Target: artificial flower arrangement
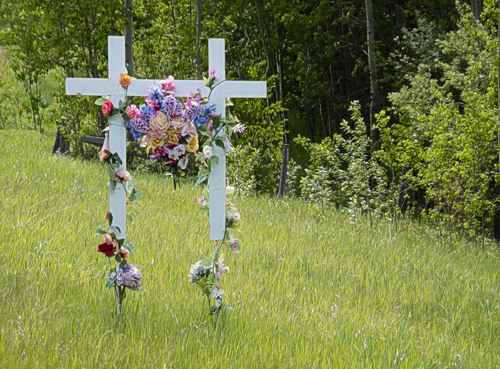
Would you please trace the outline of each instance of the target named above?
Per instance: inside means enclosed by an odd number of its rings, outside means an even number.
[[[209,96],[203,100],[199,90],[191,93],[184,104],[175,97],[175,79],[171,76],[161,83],[161,88],[152,85],[143,104],[138,108],[128,100],[120,101],[118,107],[114,107],[110,101],[100,98],[95,103],[102,106],[102,111],[105,116],[121,115],[127,130],[151,152],[150,159],[158,159],[167,163],[169,172],[174,177],[174,189],[178,184],[179,178],[183,177],[190,158],[194,159],[199,165],[197,185],[207,182],[210,174],[211,165],[218,163],[219,159],[213,152],[213,147],[218,146],[224,149],[232,147],[228,135],[235,133],[242,133],[246,128],[227,110],[227,117],[223,118],[217,114],[215,104],[209,102],[210,94],[219,85],[215,83],[219,76],[215,70],[210,70],[208,78],[204,78],[204,82],[210,89]],[[192,266],[189,275],[191,282],[198,284],[209,301],[209,313],[218,316],[220,312],[229,307],[223,301],[224,291],[220,286],[221,277],[229,272],[229,267],[225,266],[220,251],[224,244],[230,250],[238,252],[240,242],[229,233],[229,229],[237,227],[240,221],[240,215],[233,203],[226,201],[226,227],[223,240],[217,243],[215,254],[210,258],[205,257]],[[105,242],[99,245],[98,252],[102,252],[109,258],[114,257],[117,263],[116,268],[111,268],[106,280],[107,289],[115,288],[119,312],[125,295],[125,287],[136,291],[140,290],[142,276],[138,270],[126,260],[133,249],[132,242],[116,239],[117,228],[112,226],[112,215],[109,211],[106,217],[109,223],[109,231],[100,230],[96,233],[103,235]],[[123,185],[127,194],[127,203],[138,200],[143,195],[138,193],[132,183],[128,172],[118,169],[122,163],[120,158],[105,148],[100,152],[100,158],[108,163],[108,186],[113,191],[119,183]],[[120,83],[125,90],[132,83],[129,76],[120,74]],[[209,210],[208,198],[201,198],[199,203],[202,210]],[[197,152],[200,146],[200,140],[204,144],[202,152]],[[229,186],[226,193],[230,194],[234,190]],[[228,100],[226,107],[233,105]],[[225,135],[220,134],[225,127]],[[211,304],[211,297],[216,301]]]
[[[239,240],[233,237],[230,231],[240,225],[241,217],[237,209],[233,203],[226,199],[226,219],[224,237],[222,241],[217,244],[216,251],[212,257],[205,257],[198,261],[192,266],[188,275],[191,282],[197,284],[202,290],[202,294],[207,298],[209,310],[209,314],[214,315],[218,318],[220,313],[225,310],[232,309],[224,301],[225,292],[221,286],[221,278],[230,271],[229,267],[224,264],[224,258],[221,249],[224,245],[228,251],[239,252],[240,244]],[[201,210],[209,211],[209,202],[207,197],[203,196],[197,200]],[[234,193],[234,188],[230,186],[226,186],[226,192],[229,196]]]
[[[97,252],[103,253],[107,257],[110,262],[110,266],[109,271],[105,278],[106,285],[108,289],[114,289],[117,309],[117,313],[121,313],[123,300],[126,296],[126,288],[135,291],[140,291],[142,279],[142,275],[139,271],[133,264],[129,264],[127,259],[134,250],[132,243],[124,238],[120,239],[116,236],[122,231],[118,227],[112,225],[113,219],[113,215],[109,210],[104,217],[108,222],[108,230],[98,229],[96,235],[102,235],[105,241],[97,246]],[[110,191],[114,191],[120,184],[126,192],[126,203],[135,202],[141,198],[143,194],[137,191],[134,185],[129,172],[120,168],[123,163],[117,152],[112,154],[108,147],[104,147],[99,154],[99,159],[107,164],[108,184]],[[124,120],[131,119],[127,112],[129,101],[119,102],[119,107],[115,108],[111,102],[102,98],[96,101],[96,104],[102,106],[102,111],[105,116],[121,115]],[[120,83],[126,91],[131,82],[130,76],[120,73]],[[111,258],[115,258],[116,266],[111,266]],[[131,222],[131,216],[126,217]]]
[[[173,175],[175,188],[179,178],[183,176],[190,158],[194,158],[198,166],[198,177],[195,186],[208,181],[212,165],[218,163],[219,159],[213,149],[216,145],[226,150],[231,147],[229,136],[233,133],[242,133],[245,128],[227,108],[227,117],[223,118],[216,113],[216,105],[210,102],[211,93],[218,85],[217,81],[218,75],[216,70],[210,70],[204,81],[210,92],[207,98],[202,99],[200,90],[191,93],[184,103],[175,97],[175,79],[171,76],[166,80],[161,82],[161,88],[154,86],[149,89],[149,94],[140,108],[131,104],[129,112],[130,120],[125,119],[125,125],[135,138],[140,141],[152,151],[150,158],[162,160],[168,164],[169,171]],[[221,277],[229,271],[220,252],[222,246],[226,245],[229,250],[239,251],[239,241],[229,233],[229,229],[236,227],[240,221],[240,215],[233,204],[227,200],[226,207],[226,227],[223,240],[217,243],[215,252],[212,257],[205,257],[192,266],[189,275],[191,281],[201,287],[203,295],[208,298],[209,313],[218,317],[220,312],[227,308],[223,298],[225,293],[221,286]],[[209,210],[208,199],[203,198],[198,201],[203,210]],[[233,105],[228,100],[226,107]],[[203,145],[202,152],[196,151]],[[225,128],[225,134],[221,135],[223,128]]]

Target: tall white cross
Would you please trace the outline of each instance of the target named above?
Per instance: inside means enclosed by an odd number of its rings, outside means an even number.
[[[109,100],[117,107],[120,100],[125,101],[125,91],[119,83],[120,73],[126,73],[125,60],[125,38],[121,36],[108,36],[108,79],[84,78],[66,78],[66,94],[71,95],[110,96]],[[224,39],[209,39],[209,70],[216,69],[219,76],[215,82],[216,86],[211,95],[211,102],[216,103],[216,113],[224,117],[226,110],[225,103],[226,97],[245,98],[266,98],[266,82],[258,81],[225,81],[225,46]],[[210,194],[210,240],[220,240],[224,238],[226,197],[225,188],[225,175],[226,159],[224,150],[214,145],[213,151],[219,158],[219,163],[212,166],[209,182]],[[121,169],[126,169],[126,130],[121,117],[117,115],[109,118],[109,146],[112,153],[117,152],[123,163]],[[115,190],[110,192],[110,210],[113,215],[113,225],[119,227],[121,231],[117,238],[126,238],[126,194],[122,186],[117,186]],[[200,90],[203,97],[207,97],[211,91],[202,80],[175,80],[176,97],[188,97],[192,91]],[[133,79],[127,90],[127,96],[148,96],[147,89],[154,85],[160,87],[160,80],[143,80]],[[225,131],[218,134],[224,135]]]

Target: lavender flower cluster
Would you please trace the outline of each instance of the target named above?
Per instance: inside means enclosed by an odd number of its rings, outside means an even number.
[[[161,104],[161,109],[159,110],[168,116],[177,116],[181,114],[182,112],[182,103],[174,97],[170,95],[164,98]]]
[[[142,276],[138,269],[134,265],[126,263],[123,268],[121,268],[117,271],[110,272],[110,276],[118,286],[124,286],[132,290],[136,291],[140,291],[141,286],[139,285],[142,281]]]

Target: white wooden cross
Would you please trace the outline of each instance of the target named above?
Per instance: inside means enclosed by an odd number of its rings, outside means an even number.
[[[117,107],[120,100],[125,101],[125,91],[119,83],[120,73],[127,73],[125,65],[125,38],[121,36],[108,36],[108,79],[84,78],[66,78],[66,94],[71,95],[110,96],[109,100]],[[225,81],[225,46],[224,39],[209,39],[209,70],[215,69],[220,77],[214,83],[218,85],[211,94],[211,102],[216,103],[216,113],[225,116],[225,97],[248,98],[266,97],[266,82],[256,81]],[[213,151],[219,158],[219,165],[213,165],[209,181],[210,195],[210,240],[220,240],[224,238],[226,197],[225,188],[225,172],[226,162],[225,151],[215,145]],[[112,153],[117,152],[123,163],[121,169],[126,169],[126,130],[121,117],[117,115],[109,118],[109,148]],[[117,238],[126,238],[126,194],[121,185],[117,186],[115,191],[110,192],[110,210],[113,215],[113,225],[119,227],[121,231]],[[188,97],[192,91],[200,90],[203,97],[207,97],[210,91],[202,80],[175,80],[176,97]],[[160,87],[160,80],[143,80],[133,79],[127,90],[127,96],[148,96],[147,89],[154,85]],[[224,135],[225,131],[218,134]]]

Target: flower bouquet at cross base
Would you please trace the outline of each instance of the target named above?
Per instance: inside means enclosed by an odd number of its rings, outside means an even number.
[[[207,297],[209,308],[209,314],[217,316],[224,310],[231,309],[224,301],[225,292],[221,286],[221,282],[222,276],[230,272],[229,267],[225,265],[223,256],[220,252],[221,248],[225,245],[227,250],[239,253],[240,241],[232,236],[229,230],[239,226],[241,219],[239,212],[233,203],[226,199],[226,222],[225,226],[224,239],[218,243],[215,253],[212,257],[205,257],[198,261],[192,266],[188,275],[191,282],[197,284],[202,290],[202,294]],[[209,211],[209,202],[207,197],[203,196],[197,200],[201,210]],[[226,193],[233,194],[234,188],[229,186],[226,189]]]
[[[117,313],[121,312],[123,300],[126,296],[126,288],[135,291],[140,291],[140,287],[142,280],[142,276],[138,269],[133,265],[128,263],[127,259],[134,250],[132,242],[128,241],[124,238],[120,239],[116,236],[122,232],[119,227],[113,225],[113,213],[107,212],[105,217],[108,222],[108,230],[98,229],[96,235],[102,235],[105,241],[97,246],[97,252],[103,253],[110,261],[113,257],[116,262],[116,266],[111,266],[111,262],[109,271],[105,279],[108,290],[114,288],[115,292],[115,300],[117,304]],[[107,164],[108,184],[110,191],[115,191],[118,186],[122,186],[126,194],[126,204],[133,203],[143,197],[143,194],[137,191],[132,180],[129,172],[121,168],[123,162],[117,153],[112,154],[108,147],[101,149],[99,156],[100,160]],[[132,221],[132,217],[129,215],[126,220]]]

